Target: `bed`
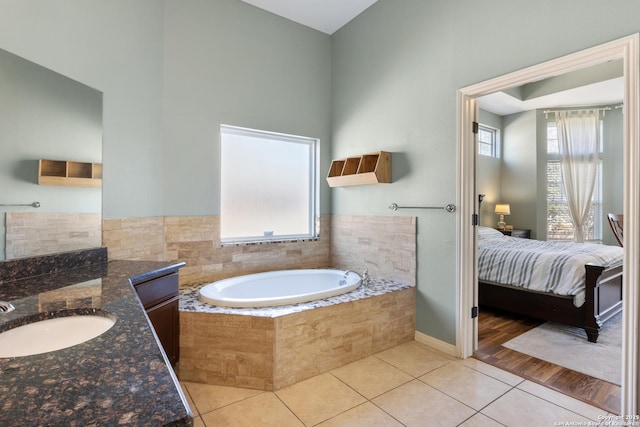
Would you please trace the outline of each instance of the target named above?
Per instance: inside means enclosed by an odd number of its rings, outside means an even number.
[[[622,248],[600,244],[541,241],[505,236],[500,231],[487,227],[478,227],[478,251],[479,305],[495,308],[548,321],[552,321],[583,328],[590,342],[596,342],[602,324],[622,310]]]

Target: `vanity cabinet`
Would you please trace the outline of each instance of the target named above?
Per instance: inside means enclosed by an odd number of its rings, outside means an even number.
[[[134,284],[135,289],[149,318],[157,336],[172,366],[175,366],[179,359],[179,277],[178,273],[172,273],[167,275],[140,282]]]

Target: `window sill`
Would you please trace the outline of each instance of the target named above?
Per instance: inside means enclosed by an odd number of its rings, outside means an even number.
[[[311,242],[320,241],[320,236],[316,236],[314,237],[297,238],[293,238],[287,239],[288,238],[269,240],[243,241],[238,241],[220,242],[220,247],[243,246],[265,245],[272,244],[292,243]]]

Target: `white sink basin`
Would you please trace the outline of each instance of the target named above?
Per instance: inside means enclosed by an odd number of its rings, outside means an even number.
[[[83,343],[104,333],[114,325],[115,320],[106,317],[95,315],[79,315],[75,316],[58,317],[27,324],[0,333],[0,357],[18,357],[44,353],[74,346]]]

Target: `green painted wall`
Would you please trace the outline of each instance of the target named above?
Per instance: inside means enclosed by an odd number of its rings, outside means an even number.
[[[505,217],[505,222],[517,229],[532,229],[532,238],[536,238],[536,218],[537,188],[536,181],[538,170],[538,163],[536,159],[537,145],[536,122],[537,111],[533,110],[521,113],[508,115],[503,117],[503,159],[501,182],[501,203],[509,203],[511,215]]]
[[[68,0],[52,2],[45,0],[0,0],[0,48],[22,57],[103,92],[103,163],[103,217],[118,218],[161,215],[163,207],[163,193],[161,183],[163,175],[163,155],[160,143],[162,139],[162,79],[164,0],[111,0]]]
[[[119,218],[170,215],[219,214],[218,128],[221,123],[316,137],[321,139],[321,171],[326,171],[330,162],[331,129],[330,125],[331,41],[329,36],[236,0],[189,0],[183,1],[145,0],[65,0],[60,2],[0,0],[0,47],[104,92],[104,174],[103,197],[105,218]],[[331,212],[329,187],[322,186],[321,205],[323,213]]]
[[[237,0],[188,0],[166,2],[164,66],[164,150],[165,156],[164,215],[216,215],[220,213],[219,188],[219,126],[224,124],[319,138],[321,155],[321,213],[330,213],[330,193],[324,178],[330,163],[331,129],[330,125],[331,41],[329,36],[279,17]]]
[[[104,178],[103,201],[105,219],[172,214],[215,214],[218,210],[216,155],[217,126],[220,122],[319,137],[323,142],[321,176],[325,174],[331,158],[380,150],[393,151],[393,184],[330,189],[322,181],[322,207],[324,213],[379,215],[416,215],[418,219],[418,263],[417,330],[447,342],[455,343],[456,216],[442,211],[388,211],[389,202],[417,206],[443,206],[456,200],[456,89],[640,31],[640,1],[619,0],[613,8],[610,3],[593,0],[494,0],[488,3],[471,0],[381,0],[330,37],[234,0],[63,0],[0,0],[0,47],[104,92]]]
[[[332,104],[334,157],[383,149],[393,152],[393,184],[385,186],[336,189],[333,193],[333,211],[339,214],[416,215],[418,219],[418,259],[417,330],[450,343],[455,343],[456,287],[456,245],[455,216],[438,211],[399,211],[393,214],[386,209],[390,202],[414,206],[441,205],[454,201],[456,194],[456,91],[460,88],[640,31],[640,2],[624,0],[612,7],[609,3],[593,0],[540,1],[512,0],[497,0],[489,2],[433,0],[380,0],[333,36]]]

